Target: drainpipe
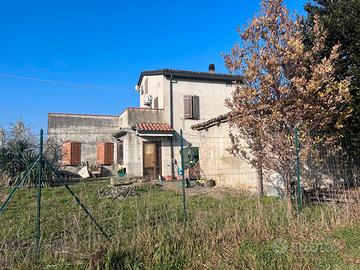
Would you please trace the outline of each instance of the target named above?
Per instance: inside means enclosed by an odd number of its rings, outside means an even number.
[[[172,129],[173,127],[174,122],[173,115],[173,84],[172,79],[173,81],[173,75],[171,75],[170,78],[170,125]],[[172,179],[175,179],[174,164],[173,162],[174,158],[174,137],[170,137],[170,141],[171,157],[171,171]]]

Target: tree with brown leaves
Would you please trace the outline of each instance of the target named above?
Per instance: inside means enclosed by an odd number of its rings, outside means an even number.
[[[350,97],[348,88],[349,80],[336,81],[334,74],[334,63],[339,57],[338,50],[340,45],[334,46],[329,55],[324,58],[320,58],[326,36],[318,19],[312,29],[315,38],[312,50],[307,50],[303,40],[301,18],[292,19],[282,0],[263,0],[261,4],[261,11],[243,31],[239,31],[241,41],[233,47],[230,54],[224,56],[226,65],[231,73],[242,74],[242,80],[226,103],[231,110],[229,121],[232,131],[233,151],[240,154],[258,168],[262,168],[266,175],[276,172],[281,176],[284,182],[284,190],[289,212],[292,212],[291,195],[291,183],[294,173],[294,129],[299,127],[299,134],[302,145],[301,155],[306,157],[312,150],[315,142],[324,141],[329,142],[334,141],[336,134],[329,136],[321,135],[332,126],[340,130],[343,122],[351,112],[347,105]],[[318,136],[311,136],[310,133],[316,133]]]

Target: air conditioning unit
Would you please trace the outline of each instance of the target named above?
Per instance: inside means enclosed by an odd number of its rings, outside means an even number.
[[[152,96],[150,95],[145,95],[144,100],[144,105],[151,106],[152,102]]]

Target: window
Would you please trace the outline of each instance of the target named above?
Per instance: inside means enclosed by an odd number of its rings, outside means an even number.
[[[118,164],[119,164],[123,165],[124,163],[124,144],[122,140],[118,140],[117,143],[117,160]]]
[[[79,142],[75,142],[67,141],[63,143],[62,148],[62,164],[65,165],[71,166],[80,165],[81,163],[81,143]]]
[[[192,119],[196,120],[200,119],[200,113],[199,108],[200,110],[199,103],[199,97],[197,96],[185,95],[184,98],[184,118],[187,119]]]
[[[148,79],[146,79],[144,83],[144,93],[147,94],[148,94]]]
[[[158,105],[159,107],[158,102],[158,97],[156,97],[154,98],[153,107],[154,109],[158,109]]]
[[[114,162],[114,143],[106,142],[102,142],[97,144],[97,164],[102,165],[112,165]]]

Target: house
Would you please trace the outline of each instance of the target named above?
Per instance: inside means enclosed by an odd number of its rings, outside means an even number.
[[[199,152],[201,141],[198,132],[190,127],[229,111],[224,105],[225,98],[230,96],[235,87],[233,82],[241,80],[240,76],[215,73],[215,65],[209,65],[209,72],[199,72],[180,70],[164,69],[142,72],[135,87],[139,94],[140,108],[128,108],[117,116],[85,115],[49,113],[48,118],[48,132],[50,138],[63,144],[64,165],[69,166],[77,166],[84,162],[99,164],[107,166],[108,170],[116,171],[120,168],[126,168],[127,176],[136,176],[156,179],[160,177],[173,178],[178,177],[178,171],[173,160],[180,161],[180,139],[179,130],[183,130],[185,146],[195,153]]]

